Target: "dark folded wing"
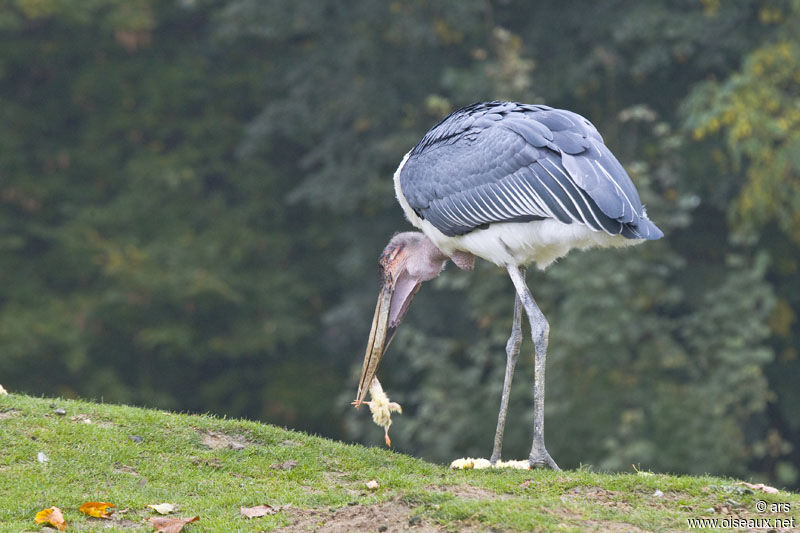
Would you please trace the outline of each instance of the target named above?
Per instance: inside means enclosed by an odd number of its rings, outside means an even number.
[[[399,176],[401,189],[407,201],[417,214],[448,236],[460,235],[493,223],[554,219],[567,223],[584,224],[594,229],[631,238],[658,238],[663,234],[645,217],[637,191],[626,172],[604,144],[596,129],[587,120],[572,112],[550,108],[498,102],[471,106],[449,116],[432,129],[411,152]]]

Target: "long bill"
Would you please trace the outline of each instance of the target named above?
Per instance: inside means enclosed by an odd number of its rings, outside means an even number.
[[[394,284],[387,280],[384,284],[379,294],[365,353],[356,401],[354,403],[357,407],[361,404],[375,374],[384,352],[395,331],[389,332],[389,322],[391,302],[394,291]]]

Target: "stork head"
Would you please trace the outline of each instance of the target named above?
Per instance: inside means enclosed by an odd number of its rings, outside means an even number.
[[[379,362],[407,311],[410,303],[423,281],[433,279],[441,273],[448,258],[424,234],[417,232],[406,232],[397,234],[391,239],[381,255],[378,263],[381,280],[381,287],[366,349],[356,402],[357,407],[363,399],[377,370]]]

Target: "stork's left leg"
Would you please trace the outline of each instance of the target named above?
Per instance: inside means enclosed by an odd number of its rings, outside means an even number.
[[[500,459],[501,455],[503,437],[511,385],[515,368],[518,358],[522,338],[521,321],[522,310],[520,297],[516,295],[515,300],[513,321],[511,334],[507,342],[506,347],[507,360],[499,414],[494,442],[493,451],[490,459],[492,466]]]
[[[545,373],[546,352],[549,334],[549,324],[533,298],[525,282],[524,275],[524,270],[516,266],[508,265],[507,270],[515,287],[530,322],[532,338],[535,350],[534,406],[534,417],[533,442],[529,460],[531,468],[551,468],[555,470],[560,470],[545,448],[543,432],[544,417]]]

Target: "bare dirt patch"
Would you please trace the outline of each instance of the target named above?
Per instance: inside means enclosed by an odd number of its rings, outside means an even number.
[[[358,505],[331,510],[316,510],[294,509],[287,511],[291,514],[293,523],[280,530],[294,533],[312,531],[320,533],[348,533],[354,531],[384,531],[388,533],[407,531],[426,533],[440,532],[444,530],[411,516],[414,509],[394,500],[379,504],[366,506]]]
[[[199,466],[204,466],[216,469],[222,468],[222,462],[219,458],[215,457],[209,458],[203,458],[195,456],[191,456],[190,459],[192,464]]]
[[[14,408],[9,408],[0,410],[0,420],[10,418],[21,415],[21,410]]]
[[[665,509],[674,509],[680,506],[690,511],[692,506],[677,503],[683,501],[688,501],[692,499],[691,495],[684,492],[669,490],[660,493],[660,495],[656,495],[655,491],[645,490],[647,491],[635,491],[635,493],[644,499],[649,507],[662,510]]]
[[[116,424],[106,420],[98,420],[92,419],[88,414],[80,413],[69,417],[70,421],[74,422],[87,424],[94,425],[98,427],[107,428],[114,427]]]
[[[624,512],[630,510],[631,506],[630,504],[619,499],[621,494],[617,492],[594,486],[582,486],[572,488],[565,494],[561,496],[562,503],[581,504],[588,503],[619,510]]]
[[[269,468],[275,470],[291,470],[298,465],[298,460],[289,460],[282,463],[274,463],[269,465]]]
[[[345,478],[346,478],[348,474],[344,472],[338,471],[326,471],[322,473],[327,482],[339,485],[346,482]]]
[[[468,485],[440,485],[434,486],[432,485],[425,488],[432,491],[452,494],[454,497],[465,499],[507,499],[511,496],[497,493],[485,488]]]
[[[648,531],[628,523],[612,521],[590,520],[584,520],[579,522],[581,529],[585,531],[590,531],[618,533],[633,533],[644,532]]]
[[[546,510],[546,512],[558,518],[564,526],[576,527],[583,531],[613,532],[611,533],[626,532],[638,533],[646,531],[634,525],[620,521],[608,520],[586,519],[581,511],[573,508],[563,507],[554,507]]]
[[[631,504],[619,500],[621,493],[594,486],[582,486],[573,488],[560,497],[565,506],[548,509],[547,512],[556,516],[567,524],[578,527],[585,531],[631,532],[636,533],[646,531],[636,526],[622,521],[608,520],[586,519],[584,511],[588,512],[586,504],[600,505],[606,508],[617,510],[624,513],[631,509]]]
[[[362,490],[356,489],[356,483],[346,480],[347,474],[342,472],[334,471],[325,471],[323,474],[327,485],[344,489],[349,495],[354,496],[361,494]]]
[[[201,441],[203,445],[211,449],[228,449],[239,450],[254,444],[241,435],[230,435],[223,433],[212,431],[201,431]]]
[[[118,461],[113,464],[114,472],[130,474],[135,476],[139,476],[139,473],[132,467],[121,463]]]

